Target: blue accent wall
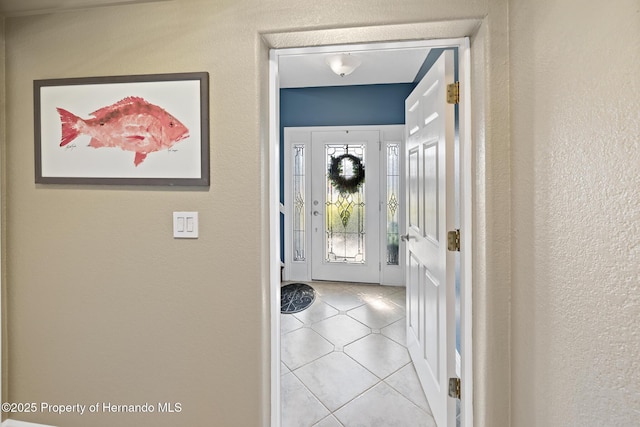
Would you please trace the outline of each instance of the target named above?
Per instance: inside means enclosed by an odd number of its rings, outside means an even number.
[[[280,146],[284,148],[284,127],[322,126],[392,125],[405,123],[404,102],[416,85],[415,83],[405,83],[401,84],[390,84],[346,86],[300,88],[288,88],[280,90]],[[284,154],[282,149],[280,155],[280,202],[284,203]],[[281,260],[284,260],[284,244],[281,244]],[[282,224],[281,230],[285,230]],[[283,243],[283,235],[280,242]]]
[[[302,88],[280,89],[280,118],[282,127],[301,126],[327,126],[404,124],[404,101],[415,86],[415,83],[393,84],[326,87]]]

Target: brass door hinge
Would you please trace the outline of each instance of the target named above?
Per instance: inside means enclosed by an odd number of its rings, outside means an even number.
[[[452,104],[458,104],[460,96],[459,91],[459,82],[457,82],[447,85],[447,103]]]
[[[448,250],[451,251],[455,251],[459,252],[460,250],[460,229],[455,229],[457,230],[449,231],[447,235],[448,245]]]
[[[461,382],[460,378],[450,378],[449,381],[449,394],[448,392],[449,397],[455,398],[457,399],[461,399]]]

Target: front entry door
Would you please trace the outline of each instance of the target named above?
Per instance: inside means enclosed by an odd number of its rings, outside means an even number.
[[[446,49],[406,101],[406,160],[407,233],[403,238],[407,243],[406,263],[407,271],[407,340],[409,351],[438,427],[455,427],[456,399],[448,397],[448,379],[455,376],[455,296],[454,253],[447,250],[447,232],[453,229],[455,217],[454,170],[454,106],[446,102],[447,84],[453,83],[454,70],[453,52]]]
[[[312,280],[348,281],[378,283],[380,278],[379,218],[380,213],[379,174],[380,131],[318,131],[312,133],[312,196],[311,200],[312,250]],[[339,170],[339,181],[329,174],[333,165],[334,173]],[[357,187],[359,172],[364,169],[364,177]]]

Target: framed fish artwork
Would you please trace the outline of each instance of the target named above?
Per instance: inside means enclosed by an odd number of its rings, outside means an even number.
[[[34,80],[35,183],[45,184],[159,185],[164,186],[209,186],[209,101],[208,72]]]

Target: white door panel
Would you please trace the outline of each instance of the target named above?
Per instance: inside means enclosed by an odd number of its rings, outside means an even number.
[[[407,293],[408,297],[407,336],[409,350],[438,427],[447,427],[455,425],[455,399],[448,397],[448,379],[455,376],[455,293],[454,256],[447,249],[447,231],[454,229],[455,222],[454,175],[454,107],[446,102],[446,85],[453,82],[453,52],[445,51],[407,99],[406,110],[407,202]]]

